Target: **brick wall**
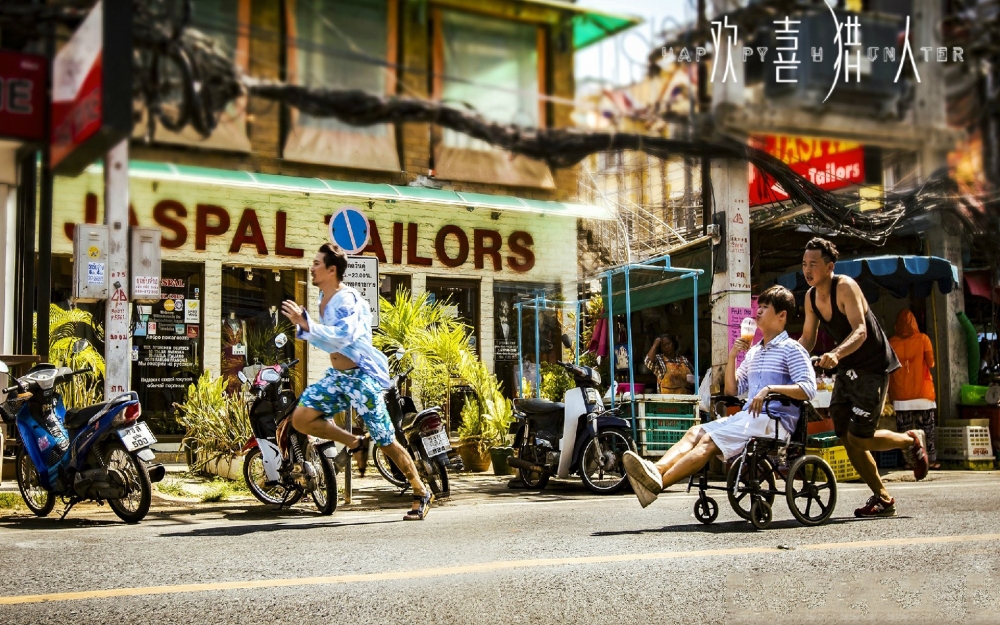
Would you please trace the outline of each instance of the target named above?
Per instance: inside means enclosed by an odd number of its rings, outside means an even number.
[[[251,154],[241,154],[183,146],[134,142],[131,157],[137,159],[284,175],[377,183],[406,184],[427,173],[431,166],[431,127],[427,124],[406,124],[398,128],[401,172],[385,172],[343,168],[288,161],[281,158],[286,110],[280,105],[258,98],[249,98],[247,131],[252,147]],[[572,99],[575,93],[571,25],[558,11],[502,0],[447,0],[442,6],[492,12],[499,17],[483,17],[487,19],[526,19],[548,24],[548,82],[554,96]],[[400,72],[397,90],[400,96],[429,98],[430,40],[430,11],[427,4],[400,0],[400,65],[413,71]],[[279,80],[284,78],[281,68],[284,39],[274,36],[284,25],[280,2],[251,1],[250,61],[249,72],[254,77]],[[556,188],[552,190],[439,180],[445,189],[546,200],[566,200],[576,196],[578,171],[576,167],[555,171]],[[549,127],[566,127],[571,125],[572,106],[551,103],[548,107]]]

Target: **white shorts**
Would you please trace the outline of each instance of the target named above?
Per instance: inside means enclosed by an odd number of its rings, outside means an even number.
[[[741,411],[731,416],[715,420],[702,425],[702,429],[718,447],[727,461],[741,453],[751,437],[775,437],[775,427],[779,428],[779,436],[783,441],[788,441],[788,434],[784,427],[764,414],[754,417],[749,412]]]

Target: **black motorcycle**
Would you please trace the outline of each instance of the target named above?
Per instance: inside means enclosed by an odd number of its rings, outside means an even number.
[[[391,386],[384,395],[390,417],[395,429],[396,440],[411,456],[421,477],[428,485],[436,497],[447,497],[450,493],[448,471],[449,463],[448,452],[452,450],[440,407],[434,406],[418,412],[411,397],[405,394],[404,389],[411,369],[393,378]],[[380,447],[376,447],[373,457],[377,471],[389,482],[405,491],[410,485],[404,474]],[[403,355],[397,352],[397,359]]]
[[[618,492],[626,485],[627,479],[622,461],[625,452],[637,450],[628,421],[620,417],[617,410],[605,410],[598,388],[602,379],[597,371],[589,367],[559,362],[574,377],[575,387],[567,391],[563,403],[533,398],[514,400],[515,421],[511,425],[517,457],[508,459],[508,464],[519,471],[520,478],[528,488],[543,489],[552,475],[563,479],[578,473],[588,489],[597,494],[610,494]]]

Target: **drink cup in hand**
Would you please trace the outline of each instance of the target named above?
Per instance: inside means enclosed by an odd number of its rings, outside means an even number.
[[[752,318],[743,318],[741,325],[741,339],[745,341],[750,345],[752,344],[757,328],[756,321]]]

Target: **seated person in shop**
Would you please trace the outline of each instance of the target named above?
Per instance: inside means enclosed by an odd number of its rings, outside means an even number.
[[[663,394],[689,394],[693,392],[693,379],[689,382],[689,376],[693,376],[693,368],[688,359],[679,354],[677,338],[668,334],[661,334],[654,342],[645,359],[645,365],[656,375],[657,383],[657,392]]]
[[[722,455],[727,461],[739,455],[751,437],[775,436],[775,427],[781,427],[785,437],[794,430],[800,414],[798,408],[772,401],[769,406],[771,414],[780,417],[780,426],[765,414],[764,403],[768,393],[777,393],[798,400],[812,399],[816,392],[816,379],[809,355],[798,342],[790,338],[785,330],[788,317],[796,308],[794,297],[788,289],[775,285],[763,292],[758,301],[757,326],[763,333],[763,341],[752,347],[743,339],[737,340],[730,351],[725,371],[725,392],[730,395],[748,394],[742,412],[691,428],[679,442],[672,446],[658,462],[654,463],[630,451],[625,454],[623,461],[628,478],[643,508],[651,504],[662,490],[699,472],[712,456]],[[737,354],[748,351],[740,367],[736,367]]]

